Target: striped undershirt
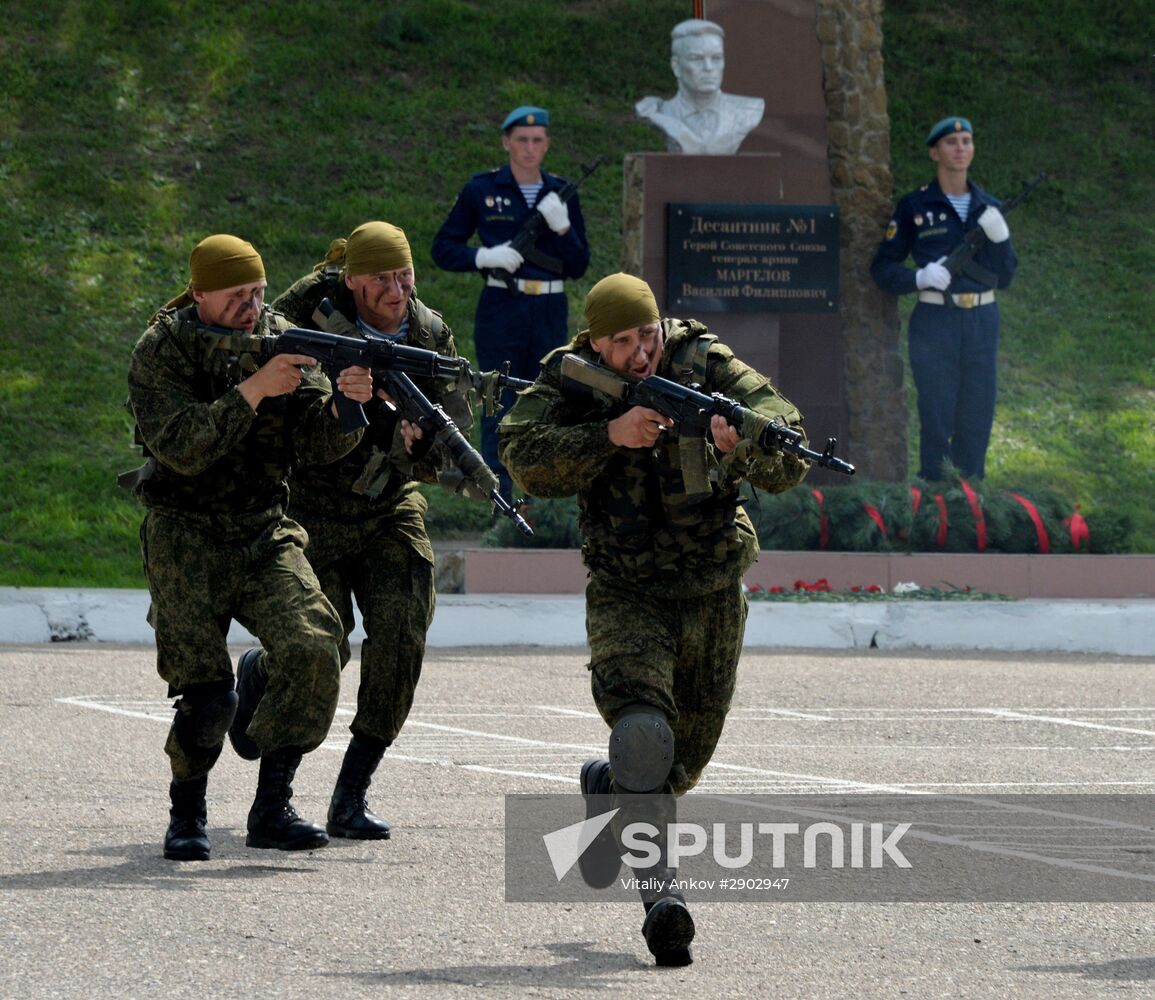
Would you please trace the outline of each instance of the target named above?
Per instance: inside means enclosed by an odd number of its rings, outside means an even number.
[[[948,200],[950,201],[961,221],[965,223],[968,217],[971,194],[968,192],[962,195],[947,195]]]

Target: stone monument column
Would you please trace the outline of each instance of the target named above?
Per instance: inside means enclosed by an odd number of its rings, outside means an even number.
[[[895,306],[875,289],[866,271],[890,209],[888,127],[881,70],[881,0],[793,0],[789,5],[767,0],[708,0],[702,15],[725,30],[724,78],[720,89],[749,109],[753,100],[762,102],[761,119],[741,137],[736,154],[638,153],[626,157],[624,191],[625,269],[648,280],[665,314],[703,321],[744,359],[766,373],[803,412],[812,447],[820,448],[828,436],[839,438],[838,454],[858,466],[861,477],[905,479],[907,418]],[[755,301],[715,300],[697,312],[666,285],[671,269],[668,212],[686,203],[748,214],[752,228],[768,215],[804,206],[801,216],[822,217],[827,206],[839,217],[825,257],[834,252],[838,274],[830,295],[816,298],[814,310],[786,298]],[[685,78],[679,77],[677,95],[639,100],[638,113],[664,131],[667,148],[678,148],[675,127],[659,113],[686,112]],[[710,279],[721,281],[731,258],[701,261]],[[722,295],[769,295],[741,281]],[[807,480],[822,483],[845,481],[840,475],[816,469]],[[708,102],[691,92],[688,99],[701,111]],[[747,274],[767,275],[759,263]],[[796,272],[786,282],[806,281]]]

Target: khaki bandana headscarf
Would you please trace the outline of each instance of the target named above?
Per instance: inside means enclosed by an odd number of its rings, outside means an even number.
[[[579,344],[615,334],[622,331],[660,322],[660,314],[654,295],[646,282],[639,278],[623,273],[617,273],[604,278],[595,284],[586,297],[584,310],[587,329],[580,332],[576,339]]]
[[[183,292],[167,304],[165,308],[180,308],[194,302],[192,292],[208,292],[256,283],[265,279],[265,271],[261,256],[250,243],[232,235],[218,234],[203,239],[193,250],[190,256],[190,281]]]
[[[372,221],[359,226],[345,242],[344,257],[345,273],[351,276],[363,275],[412,268],[413,262],[410,247],[404,232],[399,228],[384,221]]]

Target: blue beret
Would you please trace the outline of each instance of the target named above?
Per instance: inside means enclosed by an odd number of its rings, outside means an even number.
[[[549,112],[543,108],[531,106],[519,106],[509,113],[502,124],[503,131],[516,126],[549,126]]]
[[[973,134],[973,129],[969,120],[963,117],[951,116],[941,120],[932,127],[926,138],[926,146],[932,146],[946,134],[954,132],[967,132]]]

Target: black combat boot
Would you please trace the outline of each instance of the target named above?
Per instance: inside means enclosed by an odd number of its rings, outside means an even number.
[[[291,784],[302,758],[300,751],[284,749],[261,755],[257,791],[248,816],[246,845],[251,847],[284,850],[303,850],[319,848],[328,844],[329,838],[321,827],[301,819],[290,803],[292,792]]]
[[[163,855],[165,859],[181,861],[207,861],[210,856],[210,845],[206,832],[207,813],[206,796],[208,775],[187,781],[171,781],[170,786],[170,822],[165,834]]]
[[[689,910],[680,893],[675,893],[644,903],[646,916],[641,930],[657,966],[670,967],[688,966],[693,960],[690,946],[695,934],[695,926]],[[668,877],[673,878],[677,873],[673,870],[665,870]],[[656,868],[651,870],[651,878],[658,875]]]
[[[371,779],[384,754],[385,747],[378,742],[353,736],[348,747],[337,779],[328,812],[326,832],[333,837],[370,840],[390,838],[390,825],[369,809],[366,798]]]
[[[693,962],[690,945],[695,935],[695,925],[684,898],[676,883],[677,871],[669,865],[668,834],[670,827],[676,820],[676,799],[670,793],[655,793],[636,797],[636,807],[649,823],[659,831],[655,843],[659,850],[659,857],[652,867],[635,871],[646,916],[641,929],[648,947],[658,966],[671,967],[687,966]]]
[[[260,667],[262,648],[256,647],[245,651],[238,660],[236,675],[236,690],[238,701],[235,715],[228,730],[229,739],[238,755],[247,760],[257,760],[261,755],[260,749],[246,732],[267,686],[268,677]]]
[[[605,888],[613,884],[621,868],[621,850],[611,824],[606,825],[578,859],[579,870],[586,884],[594,888]],[[612,774],[609,762],[603,758],[591,758],[582,766],[579,781],[582,794],[585,799],[587,820],[609,811],[612,807]]]

